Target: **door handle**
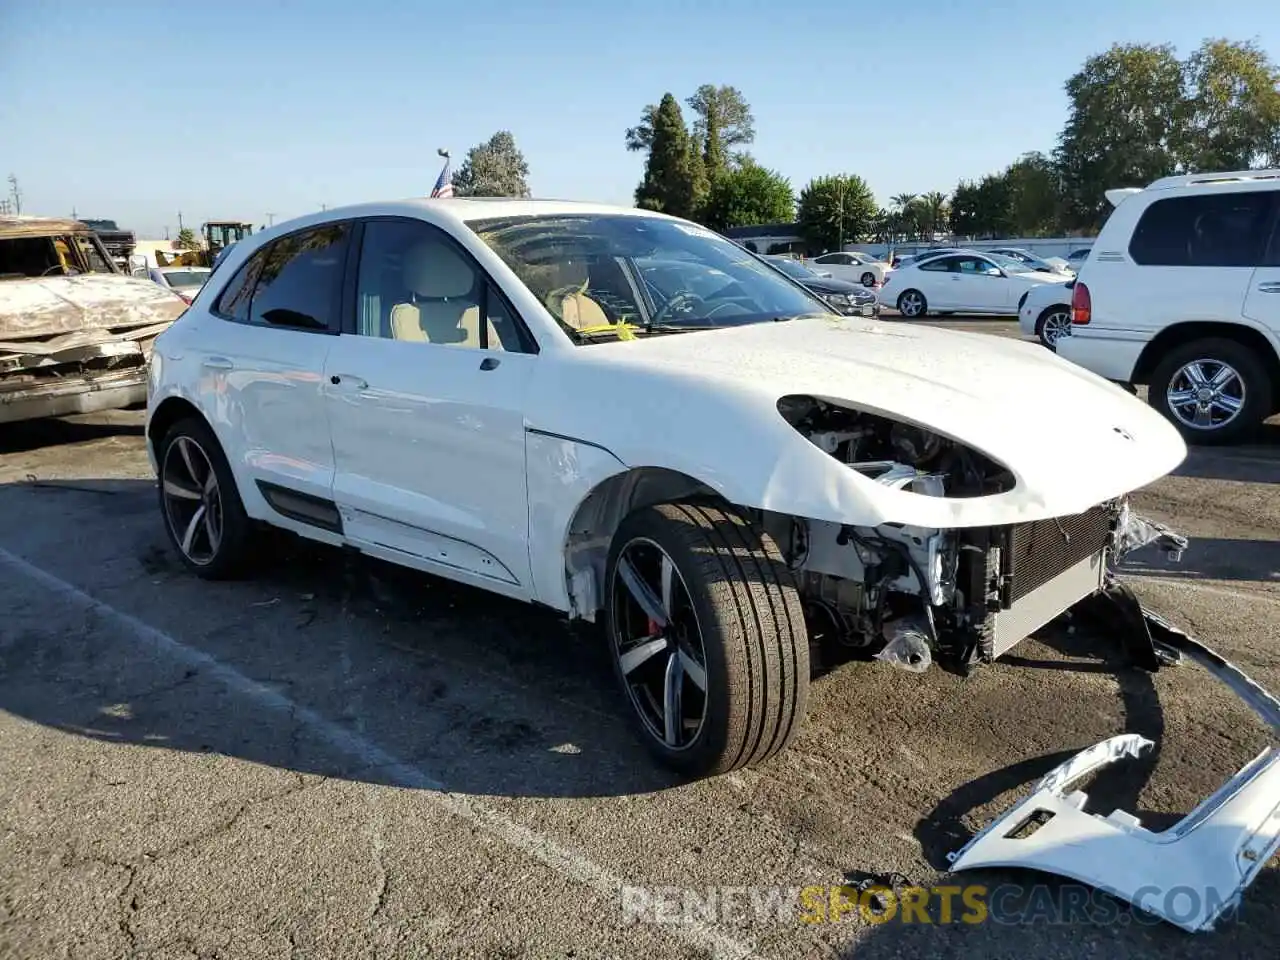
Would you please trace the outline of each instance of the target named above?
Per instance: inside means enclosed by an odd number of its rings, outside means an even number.
[[[204,359],[202,366],[207,369],[218,370],[230,370],[234,368],[234,362],[228,358],[219,356],[209,356]]]
[[[1259,284],[1258,291],[1264,293],[1280,293],[1280,282],[1267,282]]]
[[[368,382],[360,378],[350,375],[343,375],[335,374],[330,377],[330,383],[336,386],[344,385],[350,389],[359,390],[364,390],[368,388]]]

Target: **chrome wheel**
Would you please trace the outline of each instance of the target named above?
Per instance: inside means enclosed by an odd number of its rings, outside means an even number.
[[[670,556],[656,542],[642,537],[629,541],[618,554],[611,581],[614,654],[634,708],[650,734],[672,752],[687,749],[698,739],[707,715],[707,660],[702,635],[686,583]]]
[[[1054,347],[1060,339],[1071,334],[1071,313],[1069,309],[1055,309],[1044,318],[1041,330],[1041,339],[1048,347]]]
[[[205,450],[190,436],[180,435],[168,446],[161,470],[161,485],[165,516],[173,539],[186,558],[193,564],[203,566],[214,562],[222,543],[224,515],[221,492],[212,462]]]
[[[913,318],[919,316],[923,313],[925,306],[924,296],[915,291],[906,291],[899,299],[898,305],[899,311],[904,317]]]
[[[1244,380],[1236,369],[1222,361],[1206,358],[1201,358],[1183,364],[1170,379],[1166,392],[1166,401],[1175,418],[1187,427],[1196,430],[1217,430],[1231,423],[1238,416],[1246,401],[1246,389]]]

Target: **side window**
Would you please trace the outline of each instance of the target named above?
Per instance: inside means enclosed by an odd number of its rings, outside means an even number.
[[[970,275],[991,276],[1001,276],[1002,272],[998,266],[984,258],[965,258],[960,261],[960,272]]]
[[[950,272],[954,272],[956,263],[958,263],[957,258],[951,257],[941,257],[921,264],[919,269],[923,271]]]
[[[351,231],[351,223],[334,223],[296,232],[274,241],[264,252],[250,301],[249,323],[318,331],[337,330],[347,242]]]
[[[1143,212],[1129,245],[1129,253],[1139,265],[1199,267],[1255,267],[1262,264],[1274,217],[1275,191],[1221,193],[1178,197],[1155,201]]]
[[[464,251],[439,228],[415,219],[370,220],[365,224],[357,278],[356,334],[454,347],[525,352],[527,340],[511,308],[494,285]]]
[[[212,313],[223,318],[247,323],[249,316],[249,306],[254,284],[262,266],[266,251],[262,250],[248,260],[222,290],[212,308]]]

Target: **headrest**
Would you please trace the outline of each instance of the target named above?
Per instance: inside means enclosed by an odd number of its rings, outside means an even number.
[[[404,254],[402,271],[405,287],[416,295],[434,299],[462,297],[472,291],[475,279],[475,271],[459,252],[442,240],[428,240],[415,245]]]

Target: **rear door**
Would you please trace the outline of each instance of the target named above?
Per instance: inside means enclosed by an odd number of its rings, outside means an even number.
[[[1274,343],[1280,342],[1280,191],[1272,191],[1270,195],[1272,199],[1270,240],[1258,266],[1252,275],[1244,306],[1244,315],[1263,326]]]
[[[339,222],[301,230],[273,241],[242,265],[211,306],[209,323],[202,323],[190,346],[198,354],[202,375],[198,385],[202,407],[209,415],[234,469],[280,511],[280,503],[330,503],[334,471],[333,451],[323,402],[322,379],[328,354],[339,330],[341,294],[351,223]],[[300,512],[288,507],[286,517]]]

